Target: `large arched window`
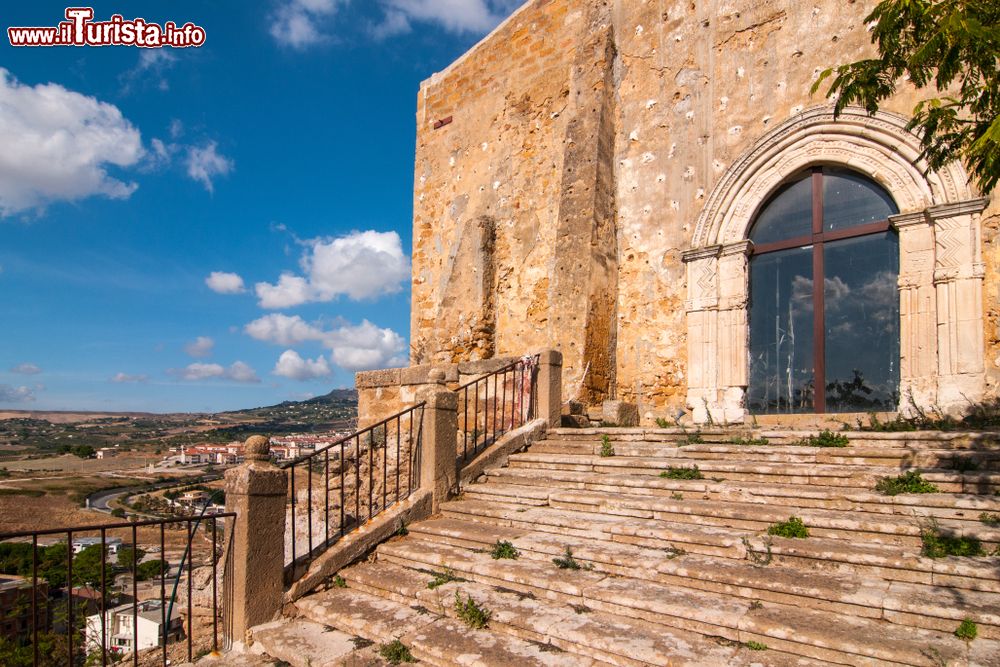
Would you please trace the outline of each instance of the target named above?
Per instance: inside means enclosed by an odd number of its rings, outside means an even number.
[[[898,238],[887,219],[899,211],[889,194],[875,182],[855,172],[833,167],[817,167],[782,185],[761,208],[751,229],[752,253],[750,263],[750,367],[747,406],[752,413],[895,411],[899,400],[899,353]]]

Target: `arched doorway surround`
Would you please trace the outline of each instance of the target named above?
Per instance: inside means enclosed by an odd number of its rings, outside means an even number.
[[[975,195],[959,162],[932,173],[920,157],[919,140],[905,129],[906,119],[882,111],[871,117],[863,109],[847,108],[835,122],[830,106],[808,109],[768,133],[734,163],[714,189],[698,219],[690,249],[682,255],[687,267],[688,405],[696,422],[736,422],[746,415],[745,399],[748,382],[748,257],[751,247],[748,234],[758,210],[776,189],[794,175],[817,165],[841,166],[863,174],[887,189],[901,212],[889,219],[899,236],[900,383],[901,411],[912,409],[912,405],[956,411],[981,398],[984,390],[984,357],[980,215],[987,201]]]

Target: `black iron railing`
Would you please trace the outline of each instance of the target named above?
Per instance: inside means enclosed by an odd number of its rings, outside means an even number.
[[[456,390],[459,398],[459,431],[458,436],[462,461],[466,461],[475,456],[495,442],[499,437],[533,419],[536,411],[536,384],[539,355],[522,357],[494,372],[462,385]]]
[[[194,659],[196,638],[202,649],[220,650],[220,617],[228,628],[228,605],[220,605],[218,585],[219,564],[226,536],[231,536],[236,514],[220,513],[202,517],[169,518],[0,534],[0,564],[8,577],[2,578],[8,591],[16,590],[15,604],[4,610],[6,616],[14,615],[15,627],[24,630],[12,638],[16,665],[78,665],[131,663],[139,666],[140,653],[160,654],[162,664]],[[204,595],[212,608],[199,612],[211,614],[211,629],[195,627],[194,570],[211,567],[210,593]],[[143,640],[139,628],[139,616],[160,624],[160,632]],[[186,609],[173,614],[176,591],[182,580],[186,586]],[[168,549],[184,553],[172,564],[167,556]],[[159,544],[156,558],[142,560]],[[228,647],[229,633],[223,632],[223,645]],[[116,565],[108,561],[117,554]],[[140,600],[140,578],[144,582]],[[173,591],[168,597],[168,583]]]
[[[285,463],[281,467],[289,470],[290,490],[290,531],[286,531],[286,564],[291,566],[293,580],[300,574],[298,566],[309,563],[338,540],[396,503],[406,499],[420,486],[419,471],[424,402],[414,406],[340,439],[328,446]]]

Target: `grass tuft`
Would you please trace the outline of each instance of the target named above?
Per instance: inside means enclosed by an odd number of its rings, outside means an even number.
[[[951,556],[964,557],[974,557],[986,555],[978,538],[958,535],[941,530],[936,521],[932,520],[921,527],[921,537],[923,545],[922,554],[927,557],[935,559]]]
[[[842,434],[838,434],[828,430],[824,430],[816,436],[811,436],[800,441],[800,445],[825,448],[841,448],[849,446],[850,442],[849,438]]]
[[[759,438],[747,437],[735,437],[730,439],[729,444],[741,446],[767,446],[769,443],[768,439],[764,437]]]
[[[503,559],[517,559],[520,555],[520,553],[511,542],[498,540],[493,546],[491,553],[491,557],[496,560]]]
[[[703,479],[704,477],[696,464],[690,468],[684,467],[669,467],[666,471],[662,471],[659,476],[663,478],[678,480],[694,480]]]
[[[615,451],[613,446],[611,445],[609,436],[605,434],[601,436],[601,442],[600,457],[611,457],[615,456]]]
[[[563,556],[561,557],[552,559],[554,564],[560,569],[579,570],[581,569],[581,565],[573,558],[572,550],[568,547],[567,547]]]
[[[473,629],[483,629],[487,626],[492,615],[491,611],[481,606],[469,595],[463,602],[460,591],[456,591],[455,596],[454,610],[457,614],[459,619],[466,623],[467,626]]]
[[[416,661],[408,647],[398,639],[392,640],[392,642],[381,644],[379,648],[379,655],[388,662],[393,665],[397,665],[403,663],[412,663]]]
[[[978,630],[976,623],[967,617],[960,624],[954,632],[955,636],[966,641],[971,641],[977,638]]]
[[[1000,526],[1000,514],[986,512],[982,512],[979,516],[979,521],[986,525],[993,527]]]
[[[347,584],[343,577],[339,575],[335,575],[332,581],[332,585],[337,588],[348,588]]]
[[[768,650],[767,645],[763,643],[751,640],[751,641],[746,642],[745,646],[749,649],[755,651],[763,651]]]
[[[807,538],[809,535],[808,529],[800,518],[793,516],[786,521],[770,525],[767,531],[769,535],[788,538]]]
[[[445,584],[455,581],[465,581],[454,574],[454,573],[451,569],[447,569],[441,573],[434,573],[434,579],[428,583],[427,588],[433,590]]]
[[[884,495],[893,496],[901,494],[916,494],[939,493],[940,491],[937,486],[924,480],[919,472],[911,470],[896,477],[884,477],[878,480],[875,487],[876,491]]]

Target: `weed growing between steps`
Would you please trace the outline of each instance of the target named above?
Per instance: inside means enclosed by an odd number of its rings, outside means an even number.
[[[674,492],[672,493],[671,494],[671,499],[679,501],[679,500],[683,500],[684,498],[683,494],[678,492]]]
[[[757,438],[749,437],[734,437],[729,440],[729,444],[740,446],[765,446],[769,445],[768,439],[764,437]]]
[[[472,629],[482,629],[486,627],[492,615],[491,611],[481,606],[469,595],[463,602],[460,591],[455,591],[455,598],[454,609],[459,619]]]
[[[975,622],[968,618],[965,618],[960,624],[954,633],[955,636],[966,641],[971,641],[977,638],[978,632],[977,626]]]
[[[753,600],[750,605],[749,610],[754,611],[762,609],[764,605],[760,600]]]
[[[359,636],[353,636],[350,640],[352,644],[356,650],[362,650],[369,647],[374,645],[374,642],[363,637]]]
[[[663,478],[678,480],[699,480],[705,478],[696,464],[690,468],[684,467],[669,467],[666,471],[662,471],[659,476]]]
[[[768,527],[767,531],[769,535],[788,538],[796,538],[803,539],[809,536],[808,529],[800,518],[793,516],[786,521],[774,524]]]
[[[401,537],[407,536],[409,533],[406,521],[401,521],[400,524],[395,532],[395,535]]]
[[[984,512],[979,515],[979,521],[988,526],[995,527],[1000,525],[1000,514]]]
[[[699,432],[692,434],[688,434],[686,437],[686,444],[705,444],[705,441]]]
[[[757,651],[764,651],[768,649],[767,645],[763,643],[751,640],[751,641],[746,642],[745,646],[750,650]]]
[[[427,584],[428,589],[433,590],[443,585],[454,581],[461,582],[467,581],[459,577],[450,569],[446,569],[443,573],[437,573],[432,571],[428,573],[433,575],[434,579]]]
[[[381,644],[379,648],[379,655],[388,662],[393,665],[397,665],[403,663],[412,663],[416,661],[408,647],[402,643],[399,639],[392,640],[392,642]]]
[[[681,556],[686,555],[687,551],[682,548],[674,546],[669,546],[663,549],[668,560],[672,560],[673,559]]]
[[[968,557],[982,556],[986,555],[979,540],[974,537],[957,535],[941,530],[936,520],[932,519],[921,525],[921,537],[923,545],[922,554],[927,557],[935,559],[951,556]]]
[[[749,537],[743,535],[742,542],[746,551],[748,561],[755,567],[761,567],[769,565],[772,561],[773,557],[772,552],[772,540],[770,536],[763,539],[765,550],[762,552],[754,548],[750,541]]]
[[[829,430],[824,430],[816,436],[809,436],[798,443],[803,446],[826,448],[841,448],[849,446],[850,442],[849,438],[842,434],[836,434]]]
[[[609,436],[605,434],[601,436],[601,442],[600,457],[611,457],[615,456],[615,451],[613,446],[611,445]]]
[[[879,479],[876,484],[875,490],[884,495],[893,496],[901,494],[915,494],[938,493],[940,492],[939,488],[933,484],[924,480],[919,472],[911,470],[896,477],[884,477]]]
[[[347,588],[347,584],[343,577],[338,574],[333,577],[332,582],[332,586],[336,588]]]
[[[572,551],[570,547],[567,547],[562,557],[552,559],[553,563],[560,569],[577,570],[583,569],[580,563],[574,559]]]
[[[491,557],[495,560],[504,559],[517,559],[520,555],[520,553],[511,542],[498,540],[493,546],[491,553]]]

